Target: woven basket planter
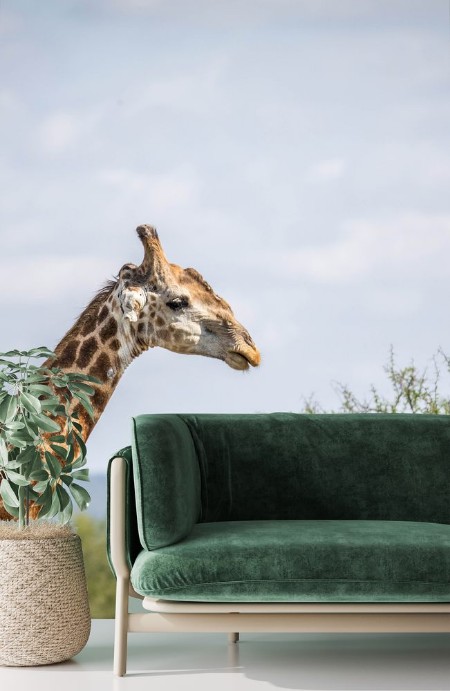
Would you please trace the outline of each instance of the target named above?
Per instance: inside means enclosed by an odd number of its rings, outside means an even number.
[[[54,537],[24,540],[0,539],[0,665],[29,666],[50,664],[69,659],[81,651],[89,638],[91,622],[81,544],[78,534],[65,537]]]

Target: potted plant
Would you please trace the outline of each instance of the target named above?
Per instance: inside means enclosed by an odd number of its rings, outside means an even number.
[[[79,652],[86,644],[90,631],[90,616],[80,538],[69,525],[73,509],[73,500],[82,511],[89,505],[90,495],[80,483],[89,479],[81,422],[76,409],[80,405],[92,416],[90,398],[95,391],[91,384],[97,382],[95,378],[79,373],[68,373],[50,365],[55,354],[45,346],[27,351],[15,350],[0,354],[0,496],[3,507],[2,516],[12,519],[0,523],[0,664],[17,666],[48,664],[68,659]],[[50,358],[42,366],[34,363],[41,358]]]

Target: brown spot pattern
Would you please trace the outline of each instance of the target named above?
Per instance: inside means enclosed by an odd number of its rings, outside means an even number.
[[[64,368],[69,367],[75,362],[77,350],[79,343],[78,339],[68,343],[63,349],[61,353],[57,359],[58,366]]]
[[[82,326],[81,331],[80,330],[81,335],[85,336],[94,331],[96,327],[97,323],[97,316],[94,314],[91,314],[87,315]]]
[[[165,322],[163,318],[160,316],[159,315],[156,319],[156,324],[159,328],[160,327],[164,326]]]
[[[118,328],[116,320],[112,316],[105,325],[104,325],[100,331],[100,337],[104,343],[105,342],[116,335]]]
[[[98,316],[98,321],[101,322],[105,320],[109,313],[109,310],[107,306],[105,305],[104,304]]]
[[[109,396],[100,388],[97,387],[94,395],[92,396],[91,401],[95,411],[99,413],[102,413],[108,401]]]
[[[102,352],[98,357],[90,369],[88,373],[102,381],[107,381],[107,371],[111,366],[111,362],[109,357],[106,353]]]
[[[120,341],[116,338],[114,338],[109,344],[109,348],[114,351],[118,351],[120,348]]]
[[[90,337],[81,345],[77,361],[77,365],[81,367],[86,367],[92,359],[98,349],[98,345],[97,341],[95,337]]]

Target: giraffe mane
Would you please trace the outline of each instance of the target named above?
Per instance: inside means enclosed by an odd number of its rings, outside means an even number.
[[[108,280],[97,292],[85,308],[75,320],[74,324],[65,335],[63,339],[64,341],[82,331],[92,323],[97,317],[99,309],[114,289],[117,284],[117,279]]]

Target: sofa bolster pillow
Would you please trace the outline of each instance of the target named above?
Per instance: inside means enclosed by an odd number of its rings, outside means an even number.
[[[132,438],[133,470],[140,541],[147,551],[173,544],[188,536],[200,515],[200,476],[197,458],[191,435],[187,426],[181,418],[175,415],[139,415],[132,420]]]

